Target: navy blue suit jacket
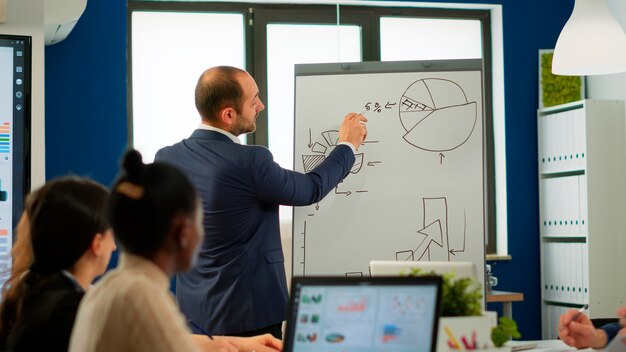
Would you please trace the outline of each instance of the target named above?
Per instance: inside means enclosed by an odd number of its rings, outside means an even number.
[[[232,334],[264,328],[282,322],[286,317],[288,296],[279,228],[279,205],[303,206],[318,202],[348,175],[355,160],[351,147],[338,145],[317,168],[306,174],[283,169],[273,159],[271,152],[266,147],[239,145],[220,132],[198,129],[188,138],[174,145],[161,149],[156,156],[157,161],[167,162],[178,167],[191,179],[203,201],[205,237],[197,263],[190,271],[178,275],[176,294],[182,312],[191,320],[213,334]],[[191,325],[195,333],[201,333]]]

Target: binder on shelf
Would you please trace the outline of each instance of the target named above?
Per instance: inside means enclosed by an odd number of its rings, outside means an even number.
[[[585,117],[583,108],[577,108],[547,115],[539,116],[539,124],[540,128],[539,137],[540,144],[539,153],[539,158],[540,172],[544,174],[584,170],[585,166],[585,148],[586,144],[585,137]]]
[[[579,191],[579,212],[580,234],[587,236],[588,234],[588,203],[587,182],[587,178],[586,174],[578,176]]]
[[[559,117],[560,137],[560,145],[558,159],[559,166],[560,170],[565,171],[569,171],[568,164],[569,144],[568,128],[570,112],[568,111],[563,111]]]
[[[565,152],[565,168],[569,170],[576,170],[576,164],[574,161],[574,150],[576,150],[576,134],[575,132],[576,128],[575,126],[576,122],[574,116],[577,110],[571,110],[567,112],[566,126],[567,136],[567,148]]]
[[[583,304],[588,303],[588,270],[587,266],[588,260],[584,249],[587,245],[586,243],[572,242],[543,242],[543,255],[544,271],[542,287],[544,300],[551,302],[566,304]]]
[[[571,254],[571,243],[563,243],[562,245],[564,256],[564,267],[562,272],[564,279],[564,289],[562,297],[564,302],[572,302],[571,287],[572,276],[573,268],[571,267],[572,261]]]
[[[576,274],[576,302],[580,304],[584,304],[585,302],[583,294],[583,272],[585,268],[583,261],[583,246],[586,243],[576,243],[576,269],[577,267]]]
[[[569,237],[580,236],[580,197],[579,176],[575,175],[573,176],[544,178],[540,180],[540,234],[546,236],[565,236]]]
[[[539,115],[537,120],[538,124],[538,165],[539,173],[542,174],[546,172],[546,165],[547,161],[546,152],[546,145],[547,141],[546,139],[547,133],[545,132],[545,128],[547,117]]]
[[[561,251],[561,275],[562,279],[561,284],[561,291],[560,302],[570,302],[569,282],[570,276],[569,278],[570,268],[569,266],[570,262],[569,243],[560,243]]]
[[[556,274],[554,278],[555,287],[555,291],[554,300],[559,302],[563,301],[564,282],[564,278],[562,273],[563,269],[563,253],[561,243],[553,243],[555,251],[554,250],[555,256],[554,254],[555,260],[555,272]]]
[[[545,300],[553,300],[553,282],[554,268],[552,262],[552,258],[553,256],[551,243],[547,243],[543,242],[543,250],[544,274],[544,281],[543,290],[544,294],[543,296]]]
[[[578,268],[577,264],[576,251],[576,247],[577,243],[567,243],[568,251],[567,249],[568,257],[568,265],[567,269],[568,273],[568,283],[567,288],[568,302],[572,302],[577,303],[576,288],[576,272]]]
[[[586,125],[584,109],[575,110],[574,118],[576,127],[576,146],[574,152],[574,158],[576,162],[576,168],[580,170],[586,170]]]
[[[589,242],[582,244],[583,254],[583,271],[582,269],[583,275],[583,303],[589,303]]]
[[[552,291],[552,300],[560,300],[560,280],[559,282],[560,267],[559,263],[560,257],[558,249],[557,243],[551,243],[552,251],[552,256],[551,260],[553,261],[552,265],[554,272],[554,274],[551,286]]]
[[[542,168],[540,168],[540,172],[545,173],[549,173],[553,172],[554,168],[554,145],[556,144],[553,126],[554,122],[554,116],[552,115],[539,116],[540,125],[542,130],[542,136],[541,143],[539,151],[540,156],[540,165],[542,165]]]
[[[547,252],[547,256],[548,270],[547,269],[549,279],[547,283],[547,300],[555,300],[556,294],[556,289],[555,278],[557,270],[555,266],[556,260],[556,252],[553,247],[554,247],[552,243],[546,243]]]
[[[554,126],[553,126],[555,138],[554,159],[555,160],[554,164],[556,172],[560,172],[564,171],[563,164],[563,154],[565,149],[565,145],[564,141],[565,133],[563,126],[564,118],[564,112],[560,112],[562,113],[554,114]]]

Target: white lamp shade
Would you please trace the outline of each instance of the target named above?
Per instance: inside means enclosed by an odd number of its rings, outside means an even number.
[[[573,12],[560,34],[554,52],[552,66],[552,74],[578,76],[617,73],[626,71],[626,35],[622,28],[609,11],[604,0],[576,0]]]

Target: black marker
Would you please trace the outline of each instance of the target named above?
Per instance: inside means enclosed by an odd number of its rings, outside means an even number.
[[[204,334],[210,338],[208,339],[214,340],[213,336],[211,335],[201,327],[195,323],[190,319],[188,319],[189,324],[190,324],[195,328]]]

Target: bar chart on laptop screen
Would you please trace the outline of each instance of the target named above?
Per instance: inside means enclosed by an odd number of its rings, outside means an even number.
[[[398,352],[431,351],[432,333],[436,322],[435,313],[437,291],[435,286],[409,287],[394,286],[384,287],[358,286],[348,287],[310,286],[302,289],[296,317],[292,343],[294,352],[369,351],[389,351]]]
[[[24,131],[29,129],[30,121],[30,37],[0,35],[0,276],[0,285],[6,280],[11,264],[10,252],[13,242],[13,231],[23,207],[23,200],[27,178],[25,178],[30,160],[26,158],[25,137]]]

